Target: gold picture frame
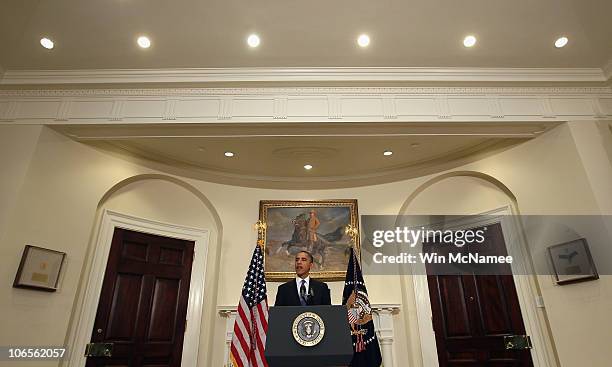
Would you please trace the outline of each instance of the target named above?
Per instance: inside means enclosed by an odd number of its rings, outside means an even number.
[[[294,200],[260,200],[259,220],[267,224],[263,240],[264,246],[264,268],[267,281],[285,281],[293,278],[295,274],[293,266],[295,254],[303,249],[309,250],[313,255],[315,264],[310,274],[314,278],[329,281],[344,280],[348,263],[348,257],[351,239],[345,232],[347,226],[351,226],[356,229],[355,250],[359,257],[359,231],[358,208],[356,199],[336,199],[332,200],[312,200],[308,201]],[[317,220],[311,219],[314,214]]]

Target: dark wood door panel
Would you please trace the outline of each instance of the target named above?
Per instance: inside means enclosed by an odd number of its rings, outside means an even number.
[[[448,338],[468,336],[472,334],[470,316],[465,302],[464,287],[461,277],[451,276],[438,276],[435,281],[436,291],[440,298],[441,317],[444,328],[444,335]]]
[[[111,301],[111,305],[105,330],[105,339],[109,340],[118,341],[131,340],[135,335],[135,331],[143,282],[143,276],[135,274],[117,274],[115,279],[114,290]]]
[[[186,314],[194,246],[193,242],[163,237],[120,229],[116,229],[114,234],[106,270],[91,342],[114,343],[113,356],[109,358],[95,357],[87,357],[87,366],[127,366],[132,367],[157,366],[176,367],[180,366]]]
[[[480,309],[479,314],[481,318],[480,323],[482,326],[482,334],[491,336],[502,335],[507,335],[513,333],[514,329],[511,320],[509,306],[506,297],[506,291],[499,276],[492,275],[490,276],[475,276],[474,278],[477,300],[477,304]]]
[[[440,367],[468,366],[513,367],[533,367],[530,350],[516,351],[505,349],[503,337],[509,335],[524,335],[525,331],[513,277],[509,275],[435,275],[436,268],[427,265],[428,282],[432,311],[433,323]],[[489,255],[503,255],[507,253],[500,224],[494,224],[487,227],[485,244],[479,246]],[[504,274],[511,273],[507,268]]]
[[[467,366],[477,364],[479,359],[478,356],[478,350],[471,350],[468,348],[463,348],[457,351],[449,350],[447,352],[448,360],[448,364],[452,366],[457,365]]]
[[[179,248],[167,247],[161,247],[159,257],[158,263],[161,264],[180,266],[182,266],[184,262],[184,257],[185,253],[184,249]]]
[[[127,241],[122,244],[121,260],[122,259],[129,261],[139,261],[146,262],[148,258],[148,251],[149,247],[147,243],[143,243],[129,242]]]
[[[155,281],[152,304],[147,336],[146,342],[158,342],[163,341],[173,343],[177,312],[180,289],[181,284],[180,279],[171,279],[157,278]]]

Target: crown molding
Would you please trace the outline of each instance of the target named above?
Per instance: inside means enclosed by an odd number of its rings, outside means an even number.
[[[603,82],[607,80],[602,69],[598,68],[436,68],[414,67],[366,67],[360,68],[339,67],[335,68],[190,68],[168,69],[94,69],[72,70],[7,70],[0,81],[1,85],[80,84],[153,83],[241,82],[413,82]]]
[[[567,95],[604,95],[608,97],[612,94],[612,87],[605,86],[601,87],[300,87],[236,88],[133,88],[49,89],[0,89],[0,98],[77,97],[193,97],[243,96],[264,97],[289,96],[352,95],[384,95],[392,97],[399,95],[467,95],[471,96],[482,95],[492,95],[527,96],[540,95],[544,96]]]
[[[402,121],[406,122],[449,121],[566,121],[570,119],[602,119],[612,116],[612,87],[443,87],[400,87],[288,88],[219,88],[111,89],[0,90],[0,122],[17,123],[87,124],[116,122],[129,123],[222,123],[233,121],[260,123],[277,122],[319,122],[342,121],[351,122]]]

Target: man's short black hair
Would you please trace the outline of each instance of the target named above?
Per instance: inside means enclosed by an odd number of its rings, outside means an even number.
[[[298,254],[301,253],[306,253],[308,258],[309,258],[310,262],[314,262],[314,260],[313,256],[309,251],[305,250],[302,250],[298,252]]]

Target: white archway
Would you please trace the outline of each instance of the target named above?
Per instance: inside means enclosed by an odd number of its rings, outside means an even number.
[[[516,197],[508,187],[496,178],[483,173],[472,171],[456,171],[446,173],[432,178],[421,185],[408,197],[401,207],[399,215],[409,215],[412,204],[429,189],[450,179],[457,178],[468,178],[475,179],[474,183],[484,183],[488,189],[498,190],[500,194],[497,201],[493,200],[487,204],[494,206],[484,209],[479,207],[476,212],[451,213],[469,215],[465,220],[458,220],[453,223],[453,228],[471,228],[496,223],[501,224],[509,255],[518,258],[530,258],[520,225],[512,215],[519,213]],[[536,367],[551,367],[556,365],[555,359],[552,354],[552,344],[545,321],[538,316],[538,309],[535,301],[539,294],[536,282],[532,276],[520,275],[514,276],[514,280],[526,330],[533,340],[532,358]],[[402,291],[404,299],[408,299],[409,281],[414,290],[414,297],[416,309],[422,362],[424,367],[438,367],[438,359],[435,338],[431,320],[432,314],[427,279],[426,275],[415,275],[425,273],[424,264],[416,264],[417,268],[413,268],[413,274],[410,281],[407,276],[402,276]],[[522,262],[513,264],[513,274],[533,274],[532,269],[524,268],[529,266],[530,262]],[[409,331],[412,325],[406,325]],[[437,199],[437,194],[431,195]],[[499,200],[503,196],[504,200]]]
[[[157,179],[171,184],[180,190],[187,190],[188,194],[196,197],[202,208],[212,217],[214,229],[217,234],[217,250],[221,242],[222,227],[218,213],[207,198],[194,187],[185,182],[170,176],[153,174],[134,176],[123,180],[110,187],[99,201],[88,253],[82,272],[84,281],[81,285],[67,340],[72,352],[68,360],[64,362],[64,366],[84,366],[85,358],[79,351],[83,351],[90,338],[98,303],[114,229],[118,227],[142,232],[194,241],[195,251],[188,299],[187,320],[181,365],[195,367],[198,359],[202,320],[204,313],[204,292],[208,250],[211,232],[209,228],[200,228],[163,222],[106,209],[105,204],[119,191],[135,183],[152,182]],[[217,282],[211,282],[206,292],[212,295],[206,298],[214,303],[217,295]],[[217,268],[220,260],[220,250],[213,263]]]

